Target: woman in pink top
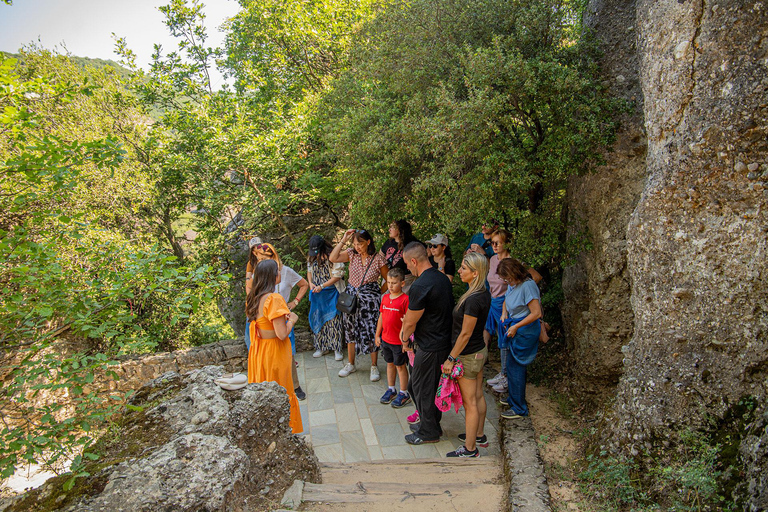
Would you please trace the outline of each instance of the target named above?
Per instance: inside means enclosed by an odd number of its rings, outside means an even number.
[[[492,334],[497,334],[497,338],[500,342],[499,347],[501,354],[501,372],[493,378],[486,381],[498,392],[506,392],[507,388],[506,373],[506,357],[508,348],[505,343],[506,338],[498,335],[497,331],[501,323],[502,308],[508,285],[497,273],[500,261],[511,257],[507,247],[512,234],[503,229],[498,229],[491,234],[491,246],[495,254],[490,259],[487,279],[492,299],[491,308],[485,326],[484,337],[487,347]],[[535,270],[530,267],[529,272],[535,283],[541,282],[542,276]]]
[[[355,362],[355,354],[371,354],[371,368],[370,381],[377,381],[381,378],[377,365],[378,348],[375,344],[375,336],[380,305],[383,290],[380,284],[380,277],[386,281],[388,266],[382,254],[376,251],[373,239],[366,230],[347,230],[342,239],[334,248],[329,257],[331,263],[349,262],[349,276],[346,292],[357,296],[357,308],[351,314],[343,314],[344,333],[348,346],[348,355],[349,361],[339,373],[339,377],[345,377],[356,371]],[[342,249],[351,239],[353,243],[353,248]]]

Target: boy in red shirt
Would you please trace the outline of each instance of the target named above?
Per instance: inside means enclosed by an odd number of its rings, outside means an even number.
[[[400,338],[403,318],[408,309],[408,297],[402,290],[405,275],[401,269],[394,267],[387,273],[387,282],[389,293],[383,295],[380,307],[380,315],[378,320],[375,338],[375,345],[381,349],[382,356],[387,364],[387,377],[388,389],[379,401],[383,404],[391,404],[395,408],[400,408],[411,402],[411,398],[407,390],[408,384],[408,372],[406,367],[407,355],[402,349]],[[396,375],[400,380],[400,393],[396,391],[395,385]]]

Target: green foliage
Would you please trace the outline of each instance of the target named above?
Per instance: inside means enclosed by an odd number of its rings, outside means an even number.
[[[625,456],[615,456],[603,451],[598,455],[588,455],[586,462],[587,467],[578,475],[582,489],[587,495],[614,510],[669,510],[680,511],[731,510],[734,505],[723,497],[719,481],[724,471],[718,462],[720,445],[714,444],[703,434],[687,429],[679,433],[678,443],[673,449],[655,456],[648,454],[639,462]]]
[[[298,0],[281,1],[271,0],[239,0],[243,10],[228,23],[226,66],[237,80],[235,86],[238,91],[255,96],[262,102],[303,101],[308,91],[321,92],[326,89],[329,79],[336,76],[343,64],[354,34],[360,24],[372,16],[371,0],[346,1],[342,2],[330,0],[310,2]]]
[[[475,2],[456,0],[439,4],[418,0],[414,2],[393,2],[363,29],[355,41],[347,70],[340,76],[324,102],[322,125],[326,144],[343,179],[358,193],[351,205],[351,216],[366,226],[381,227],[389,218],[410,217],[425,231],[470,233],[491,216],[499,219],[516,234],[511,252],[532,264],[557,267],[563,258],[565,185],[568,175],[586,171],[589,165],[600,160],[598,150],[613,139],[614,126],[611,116],[616,105],[606,95],[590,57],[594,49],[580,37],[580,5],[569,1]]]
[[[582,490],[588,495],[608,505],[616,510],[624,506],[637,504],[641,501],[646,501],[644,496],[638,491],[639,483],[637,477],[638,467],[632,460],[622,456],[618,457],[610,456],[603,450],[598,456],[588,455],[587,460],[588,467],[579,475],[582,485]]]
[[[152,351],[163,339],[161,333],[186,320],[205,302],[210,302],[225,278],[217,269],[204,265],[193,268],[180,267],[176,257],[159,248],[146,233],[137,232],[137,211],[143,203],[144,192],[151,189],[151,176],[134,172],[128,163],[130,156],[109,129],[119,123],[136,125],[142,120],[125,107],[127,101],[115,85],[115,75],[101,71],[85,72],[66,58],[41,52],[26,54],[22,65],[8,58],[0,62],[0,226],[0,344],[7,366],[1,390],[5,422],[0,433],[0,476],[9,477],[20,464],[38,462],[55,467],[66,459],[73,460],[72,477],[83,476],[79,468],[82,458],[95,456],[89,451],[94,431],[124,404],[125,394],[105,395],[98,393],[114,375],[110,370],[116,356]]]
[[[583,2],[575,0],[405,2],[241,0],[242,11],[229,22],[225,49],[210,48],[200,1],[173,0],[161,9],[168,29],[179,43],[171,52],[156,46],[149,72],[140,71],[127,40],[115,38],[129,77],[107,63],[84,63],[33,48],[22,53],[19,62],[0,60],[0,347],[10,362],[11,377],[3,381],[4,414],[11,420],[0,433],[0,471],[7,476],[22,462],[74,460],[68,486],[85,473],[94,431],[125,404],[125,396],[97,394],[117,356],[206,343],[227,333],[214,307],[231,274],[242,274],[231,256],[232,245],[245,233],[268,233],[285,248],[284,261],[303,266],[306,240],[317,231],[331,236],[350,221],[381,233],[393,218],[408,217],[421,237],[440,231],[451,237],[458,260],[465,239],[490,217],[499,218],[514,234],[512,254],[546,271],[550,289],[544,300],[550,316],[563,296],[557,272],[572,252],[565,244],[565,188],[568,177],[600,161],[599,150],[612,140],[615,103],[605,96],[594,65],[594,50],[579,23]],[[218,64],[235,85],[215,91],[208,72]],[[194,230],[194,243],[183,234]]]

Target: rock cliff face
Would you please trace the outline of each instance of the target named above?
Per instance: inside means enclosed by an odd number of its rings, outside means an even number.
[[[563,284],[566,299],[563,309],[564,322],[575,375],[581,390],[599,400],[612,390],[607,384],[616,385],[622,372],[622,356],[620,348],[632,337],[634,323],[630,300],[630,282],[626,263],[627,255],[626,227],[641,194],[645,176],[645,160],[646,144],[642,119],[642,92],[640,87],[635,39],[635,2],[623,0],[598,0],[590,3],[585,16],[585,22],[599,39],[604,55],[601,62],[602,72],[613,93],[631,104],[631,112],[621,118],[621,128],[611,152],[605,153],[606,165],[588,175],[571,177],[568,188],[569,234],[570,238],[582,238],[585,234],[593,247],[590,251],[582,253],[575,265],[564,269]]]
[[[616,411],[623,427],[642,439],[653,434],[654,424],[699,422],[701,407],[720,416],[743,395],[765,398],[768,373],[768,277],[766,265],[768,215],[765,182],[768,178],[768,116],[766,68],[768,44],[768,15],[759,2],[730,2],[697,4],[664,2],[641,2],[638,6],[641,73],[648,140],[647,184],[628,227],[628,261],[632,284],[632,302],[635,315],[635,335],[626,350],[625,374],[619,387]]]
[[[77,481],[75,488],[65,492],[62,477],[50,480],[40,488],[18,497],[0,507],[7,512],[56,510],[85,512],[94,511],[260,511],[274,508],[285,490],[297,479],[320,482],[318,461],[309,445],[291,433],[288,424],[290,409],[285,391],[275,383],[251,384],[238,391],[223,391],[213,381],[224,372],[221,366],[208,366],[183,376],[171,371],[149,382],[137,392],[132,404],[136,410],[128,413],[119,421],[120,435],[106,434],[99,442],[100,459],[85,468],[91,475]]]
[[[764,412],[768,382],[768,212],[768,12],[765,3],[754,1],[703,2],[638,0],[634,9],[637,54],[647,146],[641,196],[627,225],[625,276],[629,277],[634,325],[630,340],[623,348],[623,367],[609,424],[611,442],[635,453],[643,448],[658,447],[658,441],[687,426],[703,427],[706,417],[723,418],[746,396],[757,402],[757,423]],[[602,258],[600,250],[619,252],[622,244],[612,247],[601,240],[580,266],[570,271],[583,284],[569,289],[582,311],[599,310],[623,325],[629,320],[624,308],[600,308],[595,292],[611,296],[611,280],[623,272],[611,273],[611,269],[621,267],[621,259]],[[764,428],[755,423],[744,426],[745,437],[740,449],[749,493],[747,508],[764,510],[768,495],[760,468],[768,457]],[[578,314],[566,316],[576,353],[592,350],[588,343],[614,352],[618,345],[603,330],[596,333],[603,341],[591,341],[577,324]],[[593,2],[597,20],[629,10],[631,2]],[[622,214],[589,227],[594,238],[604,225],[610,234],[624,222]],[[596,213],[576,203],[575,209],[588,216]],[[599,184],[585,182],[574,184],[586,186],[591,194]]]

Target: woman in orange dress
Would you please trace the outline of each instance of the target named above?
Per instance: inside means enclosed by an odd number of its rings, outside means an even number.
[[[250,323],[250,335],[251,343],[248,355],[248,383],[274,381],[284,388],[289,396],[290,410],[290,425],[293,433],[303,432],[303,427],[298,400],[295,393],[292,375],[293,361],[289,335],[298,318],[296,314],[290,311],[283,297],[274,291],[276,285],[281,281],[277,263],[272,260],[264,260],[256,265],[251,288],[246,301],[246,313]]]

